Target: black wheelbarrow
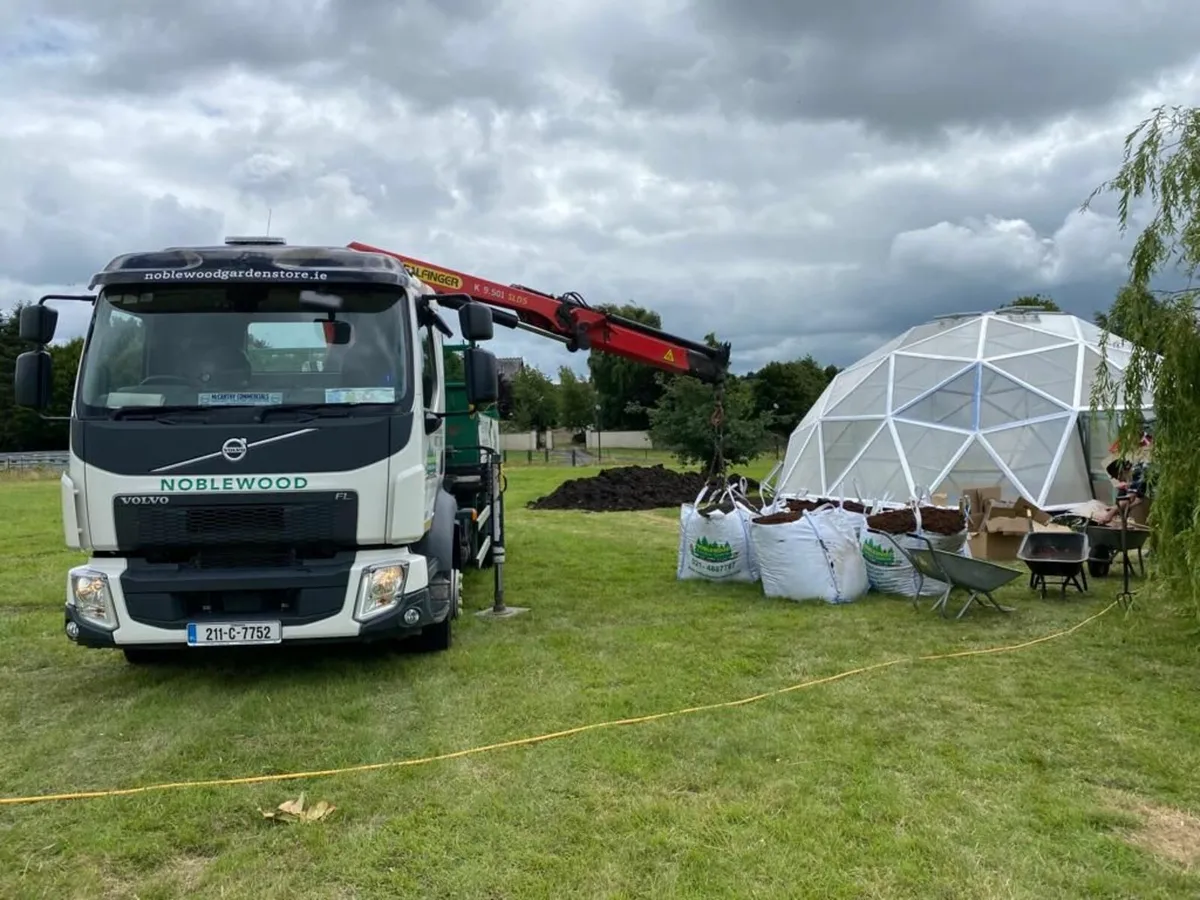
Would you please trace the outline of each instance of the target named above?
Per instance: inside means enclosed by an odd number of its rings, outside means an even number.
[[[1042,597],[1046,598],[1048,581],[1054,579],[1065,599],[1067,586],[1073,586],[1081,592],[1087,591],[1087,577],[1085,569],[1089,556],[1089,542],[1086,533],[1049,531],[1051,532],[1029,532],[1023,538],[1016,555],[1030,570],[1030,587],[1035,590],[1040,588]]]
[[[1140,575],[1145,578],[1145,570],[1142,549],[1151,532],[1148,527],[1128,523],[1124,529],[1110,526],[1092,524],[1086,525],[1085,532],[1089,541],[1090,553],[1088,565],[1089,571],[1093,576],[1102,577],[1108,574],[1111,563],[1119,557],[1125,571],[1132,572],[1133,566],[1130,554],[1136,553]]]

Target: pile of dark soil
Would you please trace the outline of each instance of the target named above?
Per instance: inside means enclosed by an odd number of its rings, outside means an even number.
[[[920,506],[921,526],[925,532],[943,535],[959,534],[966,526],[965,516],[962,510]],[[917,530],[917,519],[911,507],[875,514],[867,518],[867,526],[874,530],[890,534],[908,534]]]
[[[660,464],[652,466],[626,466],[604,469],[595,476],[567,480],[551,493],[528,503],[529,508],[541,510],[629,511],[665,508],[693,502],[699,493],[706,488],[706,480],[702,474],[693,472],[678,472]],[[749,492],[758,488],[758,481],[746,479]],[[736,483],[742,476],[732,473],[730,480]],[[702,499],[706,499],[712,490],[710,486]]]
[[[756,524],[782,524],[796,521],[806,514],[826,505],[841,506],[849,512],[861,514],[868,512],[866,507],[854,501],[841,502],[826,497],[800,500],[790,499],[786,501],[787,509],[753,519]],[[949,535],[960,533],[966,526],[965,516],[961,510],[922,506],[920,510],[922,527],[925,531],[936,534]],[[891,534],[907,534],[917,530],[917,519],[911,507],[883,512],[868,516],[867,523],[871,529]]]
[[[757,524],[765,525],[772,524],[784,524],[797,521],[806,513],[828,506],[843,506],[847,511],[860,514],[866,512],[866,507],[853,501],[845,501],[844,504],[832,499],[823,498],[807,499],[802,500],[790,499],[786,501],[786,509],[763,516],[756,517],[753,521]]]
[[[809,512],[826,505],[843,506],[846,511],[860,514],[866,512],[866,507],[854,501],[846,501],[842,503],[836,500],[822,498],[801,500],[791,499],[786,501],[789,510],[797,512]]]
[[[755,517],[752,521],[756,524],[762,525],[779,524],[784,524],[797,521],[803,516],[806,511],[796,510],[788,510]]]

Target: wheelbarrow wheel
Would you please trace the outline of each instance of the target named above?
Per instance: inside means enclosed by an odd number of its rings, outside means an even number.
[[[1088,561],[1088,572],[1094,577],[1104,577],[1108,575],[1115,554],[1112,550],[1106,547],[1092,548],[1094,549]]]

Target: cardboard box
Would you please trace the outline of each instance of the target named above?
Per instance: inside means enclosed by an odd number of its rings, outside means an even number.
[[[1014,561],[1025,535],[1031,531],[1071,531],[1069,527],[1051,524],[1051,516],[1021,498],[1011,504],[1003,504],[993,498],[986,501],[977,527],[971,528],[968,540],[972,557],[995,561]]]
[[[979,531],[986,512],[987,502],[992,501],[998,502],[1001,498],[1001,487],[985,487],[969,488],[963,492],[965,499],[969,505],[968,516],[968,530],[973,533]]]

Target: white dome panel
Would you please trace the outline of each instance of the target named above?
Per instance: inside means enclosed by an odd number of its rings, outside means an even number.
[[[904,349],[910,353],[968,359],[978,359],[981,322],[977,319],[939,332],[916,343],[908,343]]]
[[[1065,405],[1072,408],[1077,404],[1076,387],[1081,346],[1076,344],[993,360],[990,364],[1014,379],[1027,385],[1032,385],[1056,398]]]
[[[862,454],[838,480],[829,484],[827,493],[836,496],[846,495],[857,496],[861,494],[898,499],[907,498],[911,491],[900,460],[900,455],[890,428],[885,424],[870,442]]]
[[[828,491],[828,486],[838,482],[853,460],[874,436],[883,423],[878,419],[862,419],[858,420],[828,420],[821,423],[822,450],[824,463],[825,485],[822,489]]]
[[[824,414],[828,414],[830,410],[849,394],[881,365],[887,362],[885,358],[869,365],[851,367],[838,373],[814,406],[820,406]]]
[[[1063,338],[999,319],[988,319],[984,344],[984,357],[1000,356],[1005,354],[1038,350],[1046,347],[1064,344]]]
[[[954,378],[964,370],[964,362],[957,360],[949,360],[932,357],[913,356],[906,353],[897,353],[893,359],[891,410],[895,411],[903,408],[925,393]]]
[[[825,409],[825,415],[834,417],[851,416],[883,416],[887,411],[887,402],[890,379],[890,363],[885,360],[857,383],[855,387]]]

